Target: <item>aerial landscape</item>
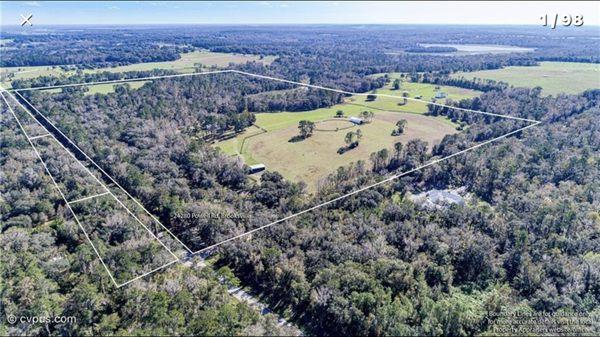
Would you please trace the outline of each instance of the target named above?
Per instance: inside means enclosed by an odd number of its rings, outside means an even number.
[[[600,332],[600,2],[503,3],[489,2],[194,2],[91,2],[1,1],[0,46],[0,336],[480,336],[597,336]]]

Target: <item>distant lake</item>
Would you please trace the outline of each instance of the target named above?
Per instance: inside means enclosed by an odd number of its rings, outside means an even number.
[[[527,52],[531,52],[535,50],[532,48],[527,48],[515,46],[505,45],[489,45],[467,44],[419,44],[419,46],[424,47],[452,47],[457,49],[457,52],[440,53],[432,53],[430,54],[443,55],[454,56],[467,55],[490,54],[522,53]]]

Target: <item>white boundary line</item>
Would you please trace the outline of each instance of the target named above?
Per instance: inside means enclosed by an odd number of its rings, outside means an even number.
[[[112,275],[110,271],[96,248],[73,210],[67,200],[65,196],[59,187],[44,161],[25,130],[12,108],[4,96],[4,94],[0,91],[2,98],[10,111],[18,124],[21,130],[27,139],[38,158],[42,164],[46,172],[49,176],[56,188],[59,193],[65,202],[66,206],[68,207],[76,222],[77,223],[89,242],[97,256],[107,272],[110,278],[114,285],[118,287],[118,285]]]
[[[204,252],[245,236],[272,226],[303,214],[325,206],[363,191],[386,183],[401,177],[451,158],[517,133],[540,124],[540,121],[513,116],[456,107],[434,102],[418,99],[385,94],[360,93],[356,93],[335,89],[268,76],[256,74],[235,70],[224,70],[220,71],[204,72],[125,79],[112,81],[101,81],[41,87],[36,87],[20,89],[11,89],[32,107],[39,114],[101,171],[106,175],[168,232],[193,255]],[[386,97],[403,100],[405,99],[413,101],[445,107],[451,109],[507,119],[527,122],[531,124],[500,136],[480,143],[468,148],[442,158],[437,159],[418,167],[402,173],[394,175],[378,182],[351,192],[307,209],[293,214],[273,222],[256,228],[206,247],[196,251],[192,251],[122,187],[109,175],[101,168],[75,144],[60,130],[19,93],[19,91],[27,91],[82,86],[110,83],[124,83],[134,81],[142,81],[169,78],[213,74],[219,73],[235,73],[248,76],[282,82],[349,95],[360,96],[374,95],[375,96]],[[137,279],[137,278],[120,285],[125,285]]]
[[[455,107],[443,104],[414,98],[397,96],[395,95],[371,93],[355,93],[337,89],[333,89],[315,85],[292,81],[284,79],[268,76],[251,73],[235,70],[231,70],[231,72],[259,78],[277,81],[292,84],[339,93],[348,95],[359,96],[367,96],[371,95],[375,96],[392,98],[401,100],[405,99],[422,103],[435,105],[452,109],[462,111],[509,119],[524,121],[534,123],[539,121],[524,118],[481,111]]]
[[[43,128],[50,134],[57,143],[79,163],[81,167],[101,185],[120,205],[158,241],[167,249],[171,255],[178,259],[178,257],[149,229],[138,219],[136,215],[117,198],[104,183],[97,178],[78,158],[69,150],[48,130],[30,113],[28,109],[23,106],[12,94],[7,92],[7,94],[12,96],[12,97],[21,107],[24,110]],[[41,115],[37,109],[19,93],[15,91],[15,93],[31,106],[35,111]],[[57,127],[44,116],[41,116],[52,125],[62,136],[67,137]],[[78,148],[79,151],[83,152]]]
[[[400,174],[394,175],[376,183],[361,188],[346,194],[299,212],[293,214],[281,219],[254,229],[212,245],[196,251],[192,254],[197,254],[214,248],[226,243],[251,234],[303,214],[325,206],[363,191],[389,182],[396,179],[414,172],[441,162],[469,151],[490,143],[507,137],[513,134],[515,134],[531,127],[536,126],[542,122],[536,122],[535,124],[531,124],[490,140],[486,141],[442,158],[434,160],[428,163]]]
[[[177,259],[163,265],[145,273],[134,278],[123,283],[119,285],[117,285],[117,288],[119,288],[126,285],[131,283],[135,281],[151,274],[157,271],[167,267],[176,262],[178,262],[181,260]]]
[[[14,92],[26,102],[46,121],[51,125],[70,143],[79,151],[84,155],[87,160],[91,162],[94,166],[104,174],[130,198],[158,223],[189,252],[192,253],[192,250],[190,249],[182,242],[136,199],[127,191],[111,176],[105,171],[91,158],[68,137],[53,123],[34,106],[17,91]],[[131,215],[141,222],[136,216],[131,213],[127,207],[109,190],[111,194],[122,206],[126,208]],[[104,184],[97,179],[89,170],[90,169],[82,165],[100,184]],[[154,233],[147,228],[142,224],[154,237],[158,240]],[[57,140],[70,154],[71,151],[67,149]],[[14,99],[27,111],[18,100]],[[175,255],[167,248],[171,254]],[[74,155],[72,153],[71,155],[76,159]],[[36,118],[33,115],[32,118]]]
[[[18,88],[4,89],[5,91],[14,92],[24,91],[41,90],[64,88],[73,87],[84,86],[88,86],[102,84],[114,84],[132,82],[153,80],[157,79],[172,78],[185,77],[199,75],[203,75],[224,73],[228,73],[234,70],[217,70],[213,71],[190,73],[167,75],[160,75],[156,76],[144,77],[125,79],[114,80],[98,81],[78,83],[60,85],[48,86],[35,87],[25,88]]]
[[[48,134],[50,133],[36,136],[30,137],[31,140],[34,140],[50,136],[52,135]]]
[[[61,85],[34,87],[19,89],[9,89],[14,92],[52,89],[83,86],[87,86],[100,84],[119,83],[142,81],[169,78],[183,77],[214,74],[225,73],[235,73],[253,77],[271,80],[318,89],[349,95],[360,96],[367,96],[371,95],[399,99],[404,99],[412,101],[435,105],[456,110],[480,114],[497,117],[516,120],[525,121],[533,123],[537,122],[536,120],[528,119],[514,116],[498,114],[446,105],[441,103],[434,102],[413,98],[386,94],[368,93],[357,93],[315,85],[269,76],[246,72],[233,69],[225,70],[168,75],[145,77],[127,79],[104,81],[87,82]]]
[[[90,196],[81,198],[76,200],[70,201],[69,200],[69,204],[71,204],[84,201],[87,200],[95,198],[109,194],[108,190],[107,192],[102,193]]]
[[[185,245],[161,223],[140,203],[132,196],[113,178],[107,173],[69,138],[53,123],[34,106],[17,91],[15,93],[26,102],[46,121],[51,125],[80,152],[99,170],[104,174],[125,193],[149,215],[157,222],[179,242],[190,252],[192,251]],[[64,145],[53,136],[59,144],[77,160],[87,172],[95,178],[121,205],[159,241],[166,247],[172,255],[176,256],[155,236],[153,232],[148,229],[104,184],[94,175],[92,174],[90,170],[77,159]],[[29,111],[13,96],[15,100],[24,110]],[[29,113],[34,120],[35,117]],[[44,129],[46,128],[40,124]],[[8,94],[12,96],[9,92]]]
[[[87,172],[91,176],[106,190],[106,192],[92,197],[94,197],[106,194],[110,194],[128,213],[150,233],[175,259],[167,264],[167,265],[180,260],[178,256],[173,253],[157,236],[138,219],[136,215],[131,212],[110,190],[107,186],[103,183],[80,161],[76,157],[73,153],[69,150],[51,133],[38,120],[9,92],[7,92],[17,103],[25,111],[43,128],[51,135],[56,142],[80,164]],[[59,191],[65,202],[82,230],[83,228],[71,206],[71,202],[68,201],[56,183],[55,179],[51,174],[41,156],[30,139],[27,134],[23,129],[20,122],[3,94],[2,95],[3,99],[16,119],[28,140],[46,169],[47,173],[51,176],[52,180]],[[85,234],[97,255],[102,262],[108,273],[108,269],[86,232],[84,231]],[[117,288],[120,287],[115,281],[113,277],[109,272],[110,277]],[[73,202],[81,201],[88,198],[82,198]],[[0,87],[0,93],[5,90]],[[26,101],[17,91],[16,93]],[[36,111],[38,110],[28,102]],[[155,269],[156,271],[165,265]],[[143,276],[148,275],[146,272]]]

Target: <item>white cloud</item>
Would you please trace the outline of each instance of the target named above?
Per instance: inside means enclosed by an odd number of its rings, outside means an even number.
[[[40,7],[41,5],[41,3],[37,1],[27,1],[23,3],[25,4],[23,5],[35,7]]]

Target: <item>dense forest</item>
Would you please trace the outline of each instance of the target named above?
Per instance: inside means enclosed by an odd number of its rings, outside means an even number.
[[[177,265],[151,280],[138,282],[131,287],[116,289],[110,281],[89,244],[69,214],[51,181],[4,103],[3,101],[0,122],[0,157],[1,177],[0,190],[3,199],[0,208],[2,214],[0,268],[1,312],[3,316],[52,317],[56,316],[75,317],[76,321],[57,324],[44,324],[27,322],[9,326],[4,319],[0,324],[0,335],[110,335],[114,334],[155,335],[287,335],[295,332],[279,326],[273,316],[262,316],[252,309],[232,298],[227,292],[227,287],[220,283],[216,272],[209,267],[201,269]]]
[[[271,306],[296,321],[308,335],[454,335],[497,334],[492,316],[503,311],[600,315],[600,88],[577,95],[542,96],[539,88],[511,88],[501,83],[447,78],[442,73],[499,67],[508,64],[531,64],[543,59],[598,61],[592,50],[599,43],[585,38],[577,48],[566,48],[562,38],[549,42],[525,31],[500,28],[489,34],[467,34],[456,26],[439,34],[407,28],[358,28],[289,27],[275,31],[269,28],[203,27],[203,36],[163,29],[152,39],[140,31],[139,46],[156,41],[209,49],[281,56],[270,67],[251,62],[234,68],[363,93],[382,86],[384,80],[364,76],[385,71],[409,72],[416,81],[473,88],[484,92],[480,97],[447,104],[470,109],[539,120],[540,125],[279,224],[208,252],[215,264],[199,269],[177,264],[124,288],[114,289],[76,226],[5,106],[1,115],[2,217],[0,271],[1,314],[49,312],[80,317],[76,324],[7,326],[0,322],[0,334],[142,334],[261,335],[293,333],[277,325],[273,315],[262,316],[229,296],[219,272],[224,270],[262,294]],[[340,103],[342,95],[231,73],[152,81],[135,90],[128,85],[118,85],[114,93],[86,95],[84,88],[67,88],[58,93],[35,91],[21,93],[188,245],[196,250],[320,203],[527,125],[521,122],[430,106],[429,115],[443,115],[469,126],[435,146],[416,139],[335,170],[317,192],[309,195],[304,184],[287,181],[277,172],[265,172],[257,182],[239,159],[226,156],[199,135],[243,129],[254,122],[254,112],[286,110],[303,111]],[[416,47],[418,42],[456,42],[499,43],[538,48],[546,53],[452,57],[424,55],[391,55],[386,52]],[[470,196],[467,204],[424,210],[410,196],[426,190],[464,187]],[[102,74],[13,82],[15,88],[118,77],[123,74]],[[179,215],[208,212],[245,215],[237,217],[183,218]],[[80,39],[104,39],[96,32],[81,35]],[[596,320],[592,331],[600,331]]]

